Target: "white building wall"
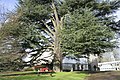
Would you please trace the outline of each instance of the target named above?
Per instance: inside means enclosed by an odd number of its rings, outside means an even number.
[[[99,66],[100,71],[120,71],[120,61],[110,61],[112,62],[108,62],[98,63],[98,68]]]

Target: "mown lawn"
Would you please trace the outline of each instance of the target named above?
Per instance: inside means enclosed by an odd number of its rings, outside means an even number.
[[[1,76],[0,74],[0,80],[85,80],[85,78],[89,75],[87,73],[81,72],[60,72],[58,73],[53,73],[53,77],[50,76],[50,74],[42,74],[38,76],[37,74],[21,75],[13,75],[7,76],[8,75],[4,76]]]

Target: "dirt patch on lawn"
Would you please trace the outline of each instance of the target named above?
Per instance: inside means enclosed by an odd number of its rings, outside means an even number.
[[[119,72],[116,71],[114,72],[98,72],[90,73],[90,75],[87,80],[120,80],[120,72],[118,71]]]

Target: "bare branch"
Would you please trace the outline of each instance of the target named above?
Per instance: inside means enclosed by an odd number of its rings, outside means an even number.
[[[58,26],[59,25],[59,21],[60,21],[58,16],[56,8],[53,0],[52,1],[52,8],[54,12],[55,17],[57,25]]]
[[[54,40],[55,40],[54,37],[49,31],[45,30],[44,31]]]
[[[50,28],[51,27],[47,25],[45,21],[44,23],[43,19],[42,21],[46,27],[50,32],[51,33],[54,35],[55,34],[54,31]]]

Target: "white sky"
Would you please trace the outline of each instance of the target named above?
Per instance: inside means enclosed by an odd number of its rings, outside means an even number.
[[[119,10],[114,14],[117,15],[116,21],[120,20],[120,10]]]
[[[5,8],[6,9],[10,11],[14,10],[16,5],[18,4],[18,1],[16,0],[0,0],[0,4],[4,6]]]

